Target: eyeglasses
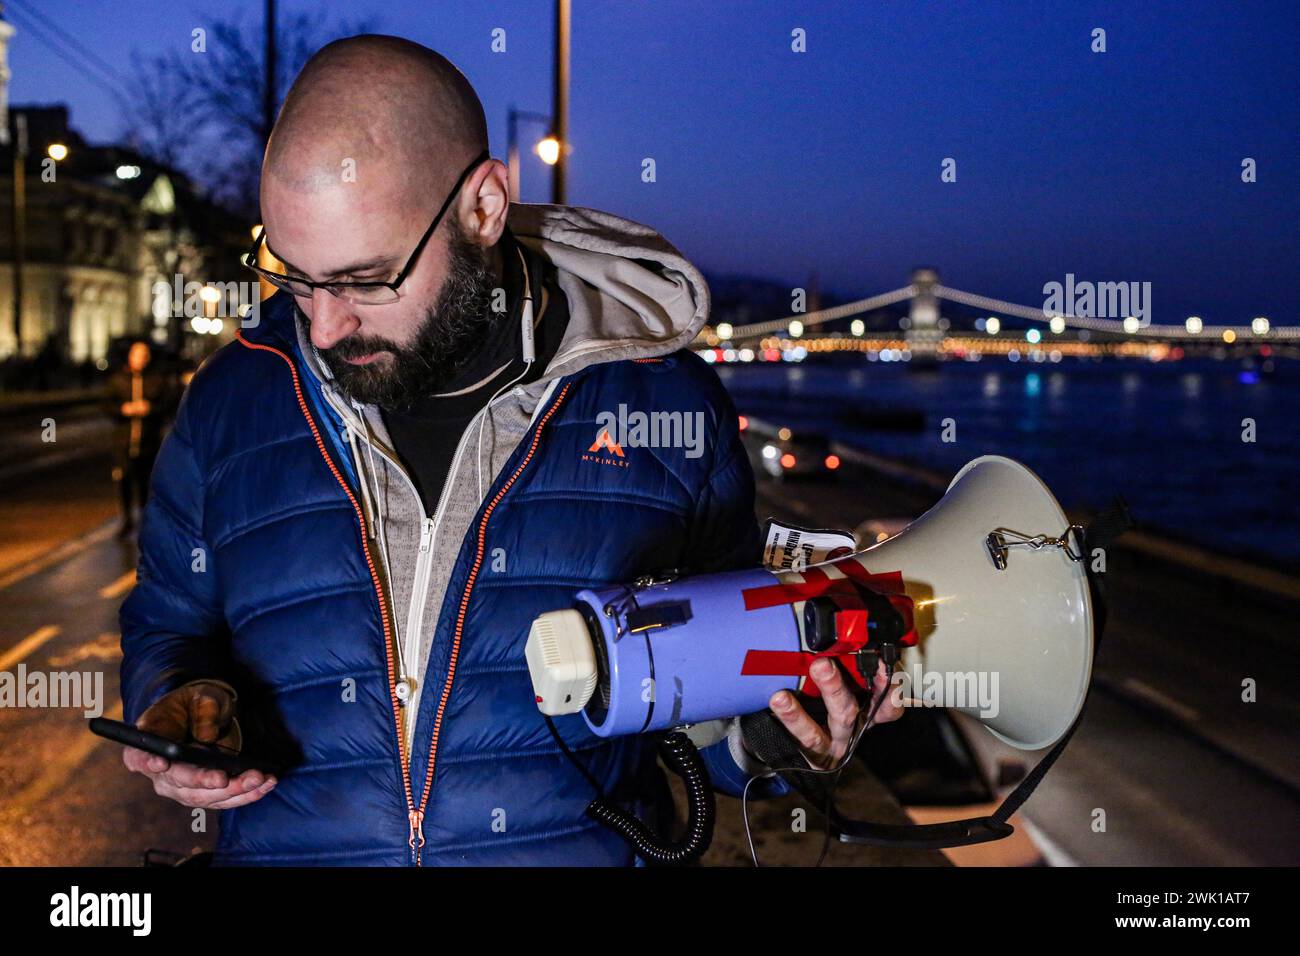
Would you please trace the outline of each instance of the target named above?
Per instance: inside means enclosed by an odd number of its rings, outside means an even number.
[[[273,285],[298,297],[309,298],[318,287],[339,298],[353,304],[384,304],[396,301],[399,297],[398,289],[415,266],[420,254],[467,178],[483,162],[490,158],[490,153],[484,149],[461,174],[456,183],[400,272],[390,281],[317,282],[302,277],[291,276],[257,266],[258,255],[266,236],[265,228],[260,230],[251,250],[240,259],[241,264],[253,271]]]

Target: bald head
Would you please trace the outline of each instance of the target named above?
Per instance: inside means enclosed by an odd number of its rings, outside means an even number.
[[[338,40],[322,48],[308,61],[288,93],[271,136],[264,161],[264,177],[293,190],[315,191],[348,181],[349,170],[356,180],[382,177],[385,186],[425,197],[448,188],[468,161],[487,148],[487,129],[481,101],[464,75],[447,59],[418,43],[392,36],[364,35]]]
[[[499,240],[505,229],[510,202],[507,167],[493,158],[474,162],[488,147],[483,106],[466,78],[441,55],[410,41],[388,36],[359,36],[331,43],[310,59],[289,91],[268,144],[261,185],[265,248],[279,262],[275,271],[307,282],[291,286],[300,321],[340,387],[353,398],[390,407],[438,389],[470,360],[495,320],[487,304],[504,276]],[[390,285],[395,296],[377,302],[351,286]]]

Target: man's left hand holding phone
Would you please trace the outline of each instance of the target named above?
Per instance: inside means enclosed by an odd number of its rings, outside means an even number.
[[[127,745],[122,759],[129,770],[143,774],[152,780],[156,793],[189,807],[219,810],[231,809],[253,803],[271,791],[277,782],[274,776],[252,768],[234,777],[223,771],[170,760]],[[138,729],[180,742],[194,741],[239,750],[243,742],[235,715],[236,693],[231,686],[221,681],[203,680],[185,684],[160,698],[144,712],[136,723]]]

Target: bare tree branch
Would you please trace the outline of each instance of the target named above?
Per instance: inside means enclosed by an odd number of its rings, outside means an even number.
[[[205,52],[172,50],[149,57],[133,51],[131,87],[137,96],[122,106],[127,122],[126,139],[147,156],[184,172],[205,188],[213,200],[252,217],[257,215],[261,158],[267,136],[262,108],[264,77],[261,23],[249,28],[236,20],[218,20],[208,26]],[[278,19],[277,106],[307,59],[330,39],[375,31],[369,21],[342,21],[331,28],[307,13],[295,13]]]

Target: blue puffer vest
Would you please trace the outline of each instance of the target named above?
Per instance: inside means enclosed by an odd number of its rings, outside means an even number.
[[[159,456],[141,533],[138,583],[121,609],[125,719],[133,722],[158,697],[192,679],[219,677],[238,687],[244,738],[274,740],[295,764],[264,799],[222,815],[217,861],[224,864],[361,865],[628,865],[634,855],[619,837],[584,815],[592,790],[554,743],[536,707],[522,649],[532,620],[543,611],[568,606],[575,592],[670,568],[696,572],[757,565],[760,557],[751,472],[730,400],[712,370],[691,352],[592,365],[560,380],[487,494],[459,550],[424,677],[435,701],[420,708],[409,767],[400,754],[389,621],[377,576],[363,548],[365,518],[346,461],[332,441],[341,425],[312,395],[314,379],[298,354],[291,311],[281,295],[264,304],[261,323],[211,358],[195,376]],[[561,734],[610,795],[643,813],[658,779],[649,740],[637,736],[602,742],[575,716],[557,719]],[[620,406],[704,415],[704,454],[694,458],[677,448],[627,447],[619,460],[607,449],[592,450],[598,415]],[[723,742],[705,750],[716,779],[737,772]],[[498,547],[511,557],[504,569],[488,568]]]

